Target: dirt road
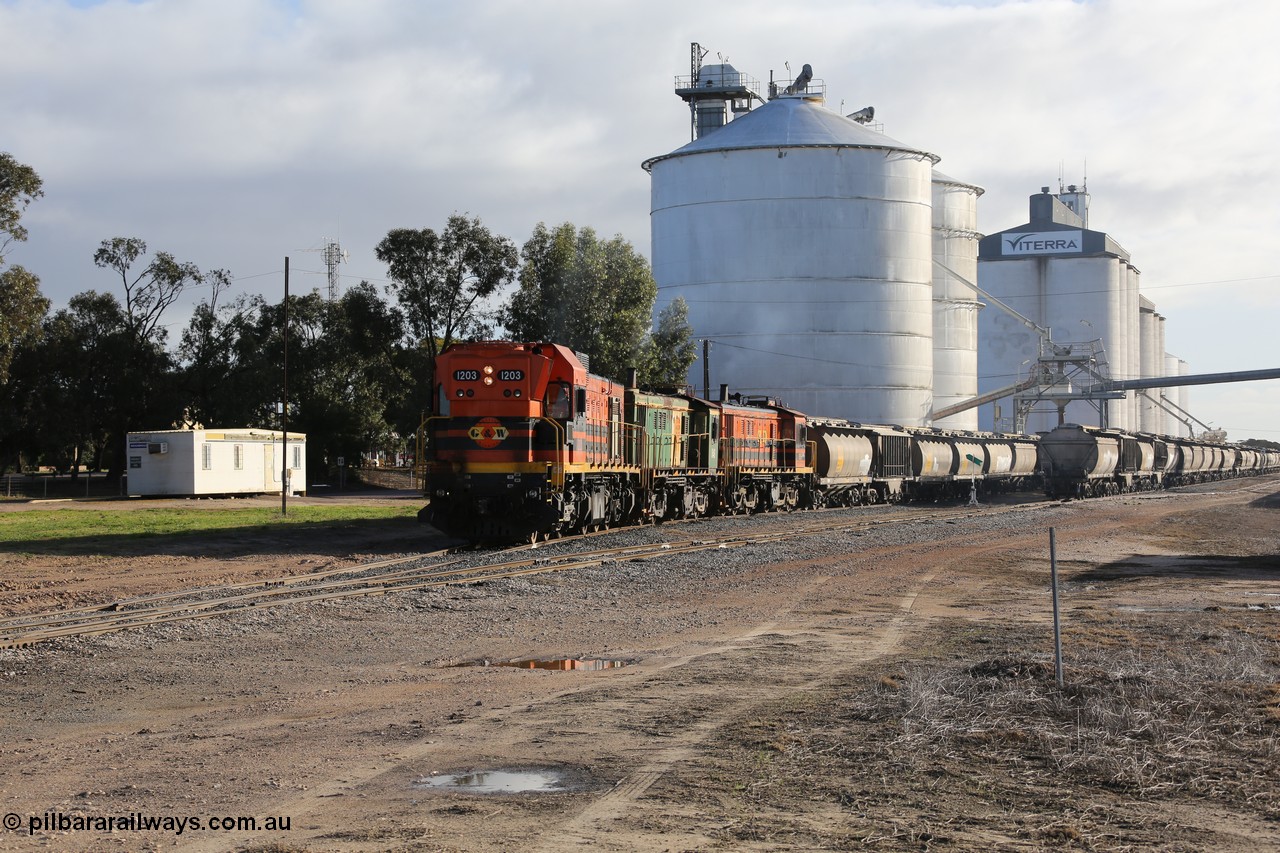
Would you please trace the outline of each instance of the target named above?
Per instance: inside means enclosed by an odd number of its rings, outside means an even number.
[[[991,510],[956,523],[922,520],[882,530],[666,557],[510,581],[285,608],[0,652],[0,698],[5,732],[0,759],[0,809],[18,828],[0,833],[0,850],[384,851],[599,850],[800,850],[1277,849],[1280,838],[1280,476],[1165,493],[1050,505],[1011,516]],[[406,542],[276,543],[262,555],[128,554],[96,561],[68,601],[127,587],[133,577],[154,588],[289,571],[405,549]],[[0,597],[0,613],[26,609],[42,596],[38,575],[71,571],[7,553],[9,586]],[[1056,530],[1063,581],[1065,688],[1054,684],[1047,545],[1050,526]],[[556,779],[548,791],[480,793],[441,780],[501,770]],[[701,536],[790,520],[780,516],[648,529],[647,536]],[[564,658],[621,662],[608,670],[555,671],[476,664]],[[209,828],[224,818],[242,819],[238,829]]]

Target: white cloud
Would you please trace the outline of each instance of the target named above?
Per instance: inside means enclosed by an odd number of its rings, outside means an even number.
[[[59,305],[77,291],[113,285],[90,261],[98,240],[133,235],[201,265],[248,276],[280,269],[283,257],[338,235],[353,255],[346,275],[382,278],[372,247],[392,226],[439,227],[453,211],[467,211],[520,244],[538,221],[570,221],[624,236],[648,252],[648,178],[638,164],[688,141],[688,110],[672,93],[674,76],[688,73],[689,43],[696,40],[763,81],[787,78],[807,62],[826,83],[831,108],[874,105],[888,135],[941,154],[943,172],[984,186],[979,227],[994,232],[1026,221],[1027,196],[1062,177],[1078,184],[1087,166],[1094,227],[1112,234],[1128,249],[1192,369],[1212,363],[1224,370],[1271,366],[1275,356],[1248,334],[1267,337],[1280,319],[1274,300],[1280,184],[1274,165],[1280,66],[1271,57],[1280,14],[1261,0],[1221,4],[1200,0],[1133,0],[993,2],[653,2],[645,5],[564,0],[459,3],[215,0],[77,3],[0,0],[3,148],[41,173],[47,192],[28,212],[31,240],[10,255],[42,276],[44,291]],[[270,277],[243,281],[245,289],[279,289]]]

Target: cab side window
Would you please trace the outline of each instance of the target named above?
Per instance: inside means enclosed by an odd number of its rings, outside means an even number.
[[[560,383],[549,385],[545,402],[546,406],[546,416],[555,419],[568,419],[571,413],[569,391],[567,385]]]

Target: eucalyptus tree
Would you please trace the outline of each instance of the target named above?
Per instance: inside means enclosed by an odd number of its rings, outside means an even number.
[[[523,248],[518,290],[512,295],[501,317],[508,333],[519,340],[546,340],[566,345],[589,356],[591,371],[616,379],[624,378],[627,367],[640,365],[645,353],[657,290],[647,261],[620,235],[604,241],[589,227],[579,229],[568,221],[551,229],[541,222]]]
[[[489,317],[485,311],[486,300],[513,279],[518,259],[517,249],[509,239],[493,233],[477,219],[454,213],[439,233],[430,228],[391,230],[375,249],[376,257],[388,266],[389,291],[394,294],[403,313],[409,346],[423,350],[428,372],[422,379],[430,389],[434,384],[434,360],[440,351],[456,341],[484,336],[490,333]]]
[[[164,329],[160,322],[165,312],[182,294],[187,287],[203,283],[204,277],[194,263],[177,261],[170,252],[157,252],[151,260],[138,270],[137,263],[147,252],[147,245],[142,239],[117,237],[102,241],[94,256],[94,262],[98,267],[114,271],[119,277],[124,296],[123,306],[128,330],[137,343],[149,342],[164,343]]]
[[[21,223],[22,216],[29,204],[37,198],[43,195],[42,180],[33,168],[19,162],[9,153],[0,151],[0,265],[4,264],[7,248],[12,243],[26,240],[27,232]]]
[[[39,278],[19,265],[6,268],[6,252],[12,243],[25,241],[28,232],[21,223],[22,215],[32,201],[43,195],[42,180],[32,167],[19,163],[10,153],[0,152],[0,388],[6,384],[10,367],[19,349],[33,342],[50,304],[39,292]]]
[[[697,358],[696,345],[692,336],[692,328],[688,321],[688,307],[683,297],[678,297],[659,312],[657,325],[646,345],[641,364],[641,382],[650,387],[667,387],[684,385],[687,380],[687,371]]]

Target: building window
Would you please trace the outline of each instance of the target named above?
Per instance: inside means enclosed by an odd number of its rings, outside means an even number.
[[[237,443],[234,447],[234,468],[237,470],[242,470],[244,466],[244,460],[243,445]]]
[[[202,451],[202,466],[203,470],[211,470],[212,466],[211,451],[213,447],[209,444],[204,444],[201,449]]]
[[[294,469],[299,469],[302,467],[301,462],[301,447],[295,444],[292,448],[292,462],[291,467]]]

